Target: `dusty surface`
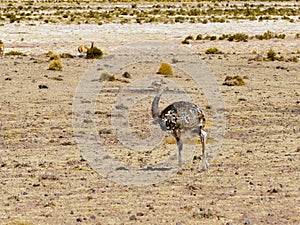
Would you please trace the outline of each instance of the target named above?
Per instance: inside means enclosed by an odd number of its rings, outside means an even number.
[[[299,224],[300,200],[299,192],[300,180],[299,168],[300,132],[299,62],[290,62],[248,61],[254,57],[251,50],[257,50],[263,55],[272,46],[287,57],[300,56],[291,52],[297,51],[297,40],[290,39],[258,42],[253,40],[246,43],[211,42],[207,41],[194,43],[188,47],[194,52],[201,53],[200,58],[206,62],[215,75],[226,104],[227,129],[221,151],[211,164],[209,170],[199,173],[199,162],[191,158],[185,165],[182,172],[174,173],[172,177],[155,185],[141,186],[127,186],[107,180],[86,164],[73,138],[72,115],[72,107],[77,85],[92,61],[83,58],[63,59],[63,72],[48,71],[49,63],[44,54],[49,50],[76,54],[76,47],[81,42],[66,35],[63,42],[52,41],[52,37],[37,44],[28,43],[25,50],[14,45],[18,35],[7,40],[9,49],[24,51],[28,56],[6,56],[0,59],[0,91],[1,97],[0,116],[0,183],[0,216],[2,224],[17,220],[38,224],[223,224],[229,222],[233,224]],[[121,73],[116,75],[116,81],[106,83],[96,108],[96,122],[98,130],[114,129],[109,122],[115,93],[111,91],[127,85],[143,76],[137,68],[141,68],[149,76],[154,75],[158,65],[142,64],[127,69],[133,77],[124,81]],[[146,152],[132,151],[126,149],[117,141],[115,136],[104,131],[101,135],[104,139],[104,143],[114,157],[137,168],[153,164],[158,160],[175,152],[176,145],[162,143],[161,148]],[[151,97],[145,99],[135,106],[130,124],[134,134],[144,138],[148,135],[147,125],[150,119]],[[176,76],[172,77],[172,81],[179,83],[190,92],[193,100],[207,110],[209,119],[209,106],[191,79],[185,79],[185,74],[175,71]],[[141,37],[168,39],[177,43],[185,37],[182,33],[176,38],[176,29],[168,31],[170,35],[149,35],[142,30],[151,30],[152,25],[139,25]],[[96,35],[83,39],[87,42],[92,39],[109,54],[109,50],[122,43],[120,35],[113,46],[113,35],[106,33],[104,42],[101,38],[97,43]],[[245,78],[246,86],[230,87],[221,85],[227,75],[239,75]],[[231,54],[211,55],[202,54],[206,48],[217,46],[222,50]],[[26,41],[31,38],[39,43],[40,39],[27,33]],[[39,84],[46,84],[49,89],[38,89]],[[125,33],[123,42],[129,42]],[[214,124],[207,126],[208,132]],[[135,41],[139,37],[134,35]],[[159,29],[165,29],[164,25]]]

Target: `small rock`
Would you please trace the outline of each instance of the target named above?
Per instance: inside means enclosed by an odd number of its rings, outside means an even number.
[[[144,213],[143,212],[139,212],[135,215],[140,216],[144,216]]]
[[[9,77],[6,77],[5,80],[7,81],[11,81],[13,79]]]
[[[233,223],[231,222],[227,222],[226,225],[233,225]]]
[[[126,71],[125,74],[124,72],[122,76],[125,78],[131,78],[131,74]]]
[[[177,222],[176,225],[183,225],[183,222]]]
[[[99,134],[112,134],[112,130],[110,129],[101,129],[103,130],[99,130]]]
[[[42,84],[37,86],[40,88],[38,89],[46,89],[50,88],[46,85]]]
[[[83,222],[83,219],[79,217],[79,218],[76,219],[76,222]]]
[[[137,220],[137,219],[135,215],[132,215],[128,218],[131,220]]]

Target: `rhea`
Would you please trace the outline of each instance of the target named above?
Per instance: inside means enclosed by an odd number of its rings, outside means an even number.
[[[183,133],[188,130],[194,133],[195,132],[199,135],[202,143],[202,170],[206,170],[209,165],[206,156],[206,149],[207,133],[203,129],[205,125],[205,116],[204,112],[200,107],[193,103],[188,101],[181,101],[175,102],[166,107],[161,113],[158,107],[161,96],[164,91],[160,86],[157,89],[157,93],[152,102],[152,116],[155,122],[158,122],[162,130],[169,132],[173,135],[176,140],[178,152],[178,164],[180,169],[182,166],[182,158],[183,142],[181,137]]]

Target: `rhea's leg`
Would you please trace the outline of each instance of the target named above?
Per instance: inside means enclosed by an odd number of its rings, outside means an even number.
[[[178,165],[180,169],[182,166],[182,155],[183,143],[180,137],[181,136],[180,132],[174,132],[173,135],[175,137],[177,145],[178,151]]]
[[[209,165],[206,157],[206,151],[205,153],[206,148],[207,134],[206,132],[201,129],[200,130],[200,134],[202,145],[202,170],[206,170],[207,169]]]

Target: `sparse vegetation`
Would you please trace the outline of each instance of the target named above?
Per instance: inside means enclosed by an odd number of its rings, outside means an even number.
[[[226,76],[225,80],[223,84],[223,85],[230,86],[241,86],[245,85],[245,83],[244,79],[240,76],[236,75],[238,76]]]
[[[207,49],[205,52],[205,54],[222,54],[222,52],[215,47],[214,47]]]
[[[94,47],[92,47],[88,49],[87,52],[86,58],[89,59],[97,59],[103,56],[103,54],[102,50],[98,49],[100,48]]]
[[[25,56],[27,55],[23,53],[18,51],[11,51],[4,54],[7,56]]]
[[[55,54],[51,54],[53,55],[49,58],[53,57],[51,61],[50,60],[49,70],[58,71],[62,71],[63,68],[62,63],[62,62],[59,56]]]
[[[277,55],[275,51],[272,49],[270,49],[267,53],[267,59],[271,61],[275,61],[277,59],[276,55]]]
[[[115,81],[116,80],[115,76],[111,74],[108,72],[104,72],[102,73],[101,74],[99,80],[99,81],[103,82],[104,81]]]
[[[157,74],[166,75],[168,76],[173,75],[173,69],[171,65],[167,63],[163,62],[163,64],[162,62],[158,70]]]
[[[285,4],[278,1],[274,4],[270,5],[266,5],[262,3],[241,4],[237,5],[233,3],[223,4],[217,4],[213,1],[204,3],[200,3],[196,5],[193,1],[182,4],[173,4],[181,1],[173,1],[169,2],[163,1],[156,3],[152,1],[144,1],[152,4],[145,10],[143,4],[138,4],[134,3],[136,7],[128,7],[128,5],[114,5],[115,1],[110,1],[109,6],[104,5],[98,6],[93,0],[88,3],[85,1],[66,7],[67,1],[44,1],[43,4],[36,4],[36,2],[21,2],[17,4],[13,4],[9,1],[5,2],[0,19],[13,23],[18,23],[21,21],[41,21],[45,23],[54,23],[59,22],[68,24],[71,23],[77,24],[88,23],[98,24],[109,23],[116,20],[122,23],[150,23],[154,22],[171,23],[181,23],[185,22],[194,23],[223,23],[229,20],[256,20],[260,21],[269,20],[277,20],[281,19],[293,23],[299,21],[300,12],[298,6],[293,4]],[[120,2],[125,3],[133,3],[127,0]],[[34,11],[31,9],[34,4]]]

